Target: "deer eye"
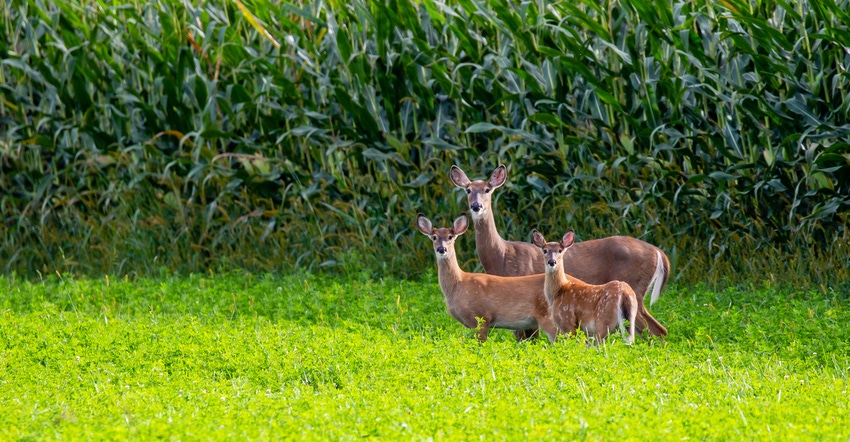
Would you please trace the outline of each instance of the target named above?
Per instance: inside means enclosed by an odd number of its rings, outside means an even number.
[[[485,193],[489,193],[491,189],[487,188],[485,189]]]
[[[432,235],[432,237],[431,237],[433,241],[436,241],[437,237],[436,235]]]
[[[471,189],[467,188],[468,189],[465,189],[467,194],[470,194],[471,193]]]
[[[453,236],[454,235],[449,235],[448,238],[448,240],[452,240]]]
[[[548,253],[548,250],[547,249],[543,249],[542,251],[544,254]]]

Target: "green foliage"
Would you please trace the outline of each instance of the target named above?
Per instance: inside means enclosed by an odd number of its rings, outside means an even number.
[[[639,340],[629,348],[615,335],[604,346],[586,348],[581,339],[516,343],[511,332],[494,330],[484,345],[446,313],[440,290],[432,276],[423,284],[390,278],[362,280],[356,276],[340,279],[302,273],[284,276],[235,273],[174,277],[164,273],[159,279],[72,279],[53,276],[35,282],[0,277],[0,439],[196,439],[296,439],[300,440],[397,439],[636,439],[649,434],[655,440],[710,439],[847,440],[850,416],[848,398],[849,343],[847,293],[820,294],[766,285],[732,288],[720,292],[678,287],[668,290],[652,311],[672,332],[666,340]]]
[[[847,0],[826,0],[808,8],[787,2],[590,2],[472,2],[464,0],[315,2],[254,0],[243,2],[50,2],[32,0],[7,4],[0,29],[0,261],[4,273],[155,274],[161,266],[185,272],[234,267],[251,270],[335,268],[353,250],[367,272],[412,277],[433,264],[411,225],[416,211],[450,219],[465,207],[445,176],[453,163],[481,178],[500,162],[510,165],[509,185],[497,195],[498,225],[508,239],[526,238],[530,229],[575,229],[582,239],[626,233],[659,245],[674,258],[677,281],[717,284],[771,276],[794,283],[812,282],[825,292],[850,280],[847,216],[850,199],[850,100],[845,69],[850,28]]]

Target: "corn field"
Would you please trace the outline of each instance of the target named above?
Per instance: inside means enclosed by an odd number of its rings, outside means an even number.
[[[758,280],[830,287],[850,281],[848,238],[850,195],[850,6],[846,0],[801,1],[544,1],[500,2],[492,0],[280,1],[80,1],[2,0],[0,41],[0,266],[3,272],[32,275],[52,273],[142,275],[164,271],[203,272],[213,269],[342,271],[415,276],[432,269],[431,249],[412,226],[417,211],[446,224],[467,207],[448,179],[449,166],[457,164],[476,178],[485,178],[499,164],[508,164],[508,184],[495,195],[497,225],[505,238],[527,241],[532,228],[550,232],[575,229],[579,240],[624,233],[663,247],[674,263],[674,282],[719,284]],[[458,244],[463,268],[477,268],[472,237]]]

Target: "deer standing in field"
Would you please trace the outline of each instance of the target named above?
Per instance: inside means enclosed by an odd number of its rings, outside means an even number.
[[[552,320],[561,333],[573,334],[580,328],[588,338],[593,337],[597,343],[602,342],[615,327],[623,328],[624,320],[629,320],[629,330],[625,342],[630,345],[634,340],[636,316],[638,309],[638,302],[635,293],[627,283],[620,281],[611,281],[601,285],[590,285],[563,272],[563,260],[567,251],[574,244],[574,234],[572,230],[563,236],[560,242],[546,242],[544,238],[536,229],[532,231],[533,244],[543,251],[545,267],[544,293],[548,303]]]
[[[557,330],[550,317],[548,304],[543,293],[544,275],[534,275],[519,277],[503,277],[489,274],[467,273],[460,269],[455,252],[455,240],[468,229],[468,220],[465,214],[458,217],[450,228],[434,228],[430,220],[420,213],[416,221],[418,230],[432,240],[437,260],[439,283],[444,296],[448,311],[452,317],[467,327],[473,329],[478,328],[477,335],[478,341],[485,342],[490,328],[501,328],[517,330],[539,327],[548,337],[550,341],[554,341],[557,335]],[[479,325],[478,317],[484,320]]]
[[[656,301],[668,280],[670,264],[666,255],[658,248],[638,239],[624,236],[612,236],[604,238],[575,243],[563,257],[563,268],[568,274],[589,284],[602,284],[615,280],[626,282],[635,292],[638,300],[637,325],[639,334],[645,328],[653,335],[666,336],[668,331],[647,311],[643,301],[652,286],[650,305]],[[539,250],[530,243],[504,240],[497,231],[492,206],[492,193],[505,183],[507,175],[505,165],[500,165],[493,172],[488,181],[478,180],[470,181],[465,173],[456,166],[452,166],[449,177],[456,186],[465,190],[475,227],[476,252],[487,274],[505,276],[518,276],[544,273],[544,264],[539,258]],[[514,332],[518,340],[532,337],[535,331],[528,329]]]

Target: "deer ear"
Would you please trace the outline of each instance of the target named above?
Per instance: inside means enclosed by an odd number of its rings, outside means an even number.
[[[417,216],[417,227],[419,231],[425,235],[430,237],[433,231],[433,227],[431,221],[426,217],[422,214],[420,212]]]
[[[468,219],[466,214],[463,214],[456,218],[453,224],[453,231],[455,235],[461,235],[467,230],[468,226]]]
[[[453,165],[451,168],[449,176],[452,182],[458,187],[462,188],[466,188],[470,182],[466,174],[457,166]]]
[[[573,245],[575,238],[574,232],[572,231],[568,231],[563,237],[561,241],[561,245],[566,249]]]
[[[499,165],[493,172],[489,180],[488,184],[494,189],[499,187],[503,185],[506,181],[507,176],[506,169],[505,165]]]
[[[534,229],[532,232],[532,241],[534,245],[542,249],[545,245],[546,243],[544,238],[541,233]]]

